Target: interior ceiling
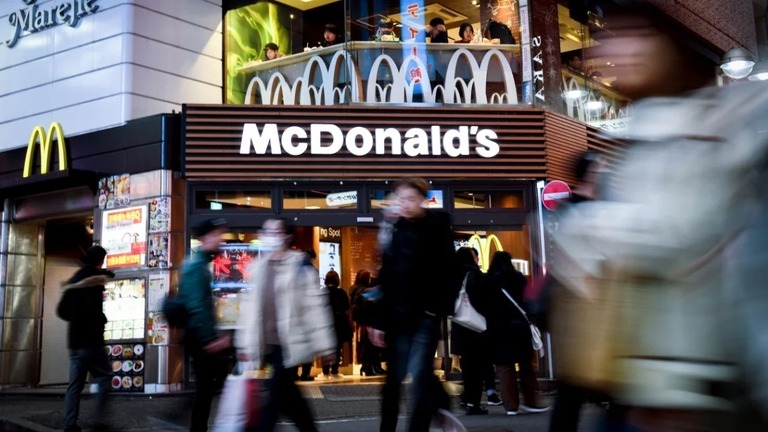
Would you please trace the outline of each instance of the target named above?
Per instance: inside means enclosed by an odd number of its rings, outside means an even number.
[[[281,3],[299,10],[304,11],[312,9],[329,4],[339,2],[342,0],[274,0],[278,3]]]

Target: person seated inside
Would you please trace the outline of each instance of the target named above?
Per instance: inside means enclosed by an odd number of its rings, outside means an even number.
[[[264,49],[265,55],[267,60],[272,60],[277,58],[281,58],[285,55],[279,51],[279,46],[272,42],[266,44]]]
[[[329,23],[324,26],[324,30],[322,46],[325,47],[331,46],[340,43],[340,39],[337,33],[337,29],[335,25]]]
[[[516,44],[516,41],[509,27],[504,23],[496,21],[491,17],[485,32],[485,37],[489,39],[492,43],[499,44]]]
[[[459,43],[466,44],[473,43],[475,33],[473,28],[470,23],[462,23],[459,30],[459,35],[460,39],[454,42]]]
[[[414,42],[448,43],[448,38],[447,29],[444,20],[438,17],[434,17],[425,28],[417,33],[414,38]]]
[[[571,71],[579,73],[583,73],[583,64],[579,54],[574,53],[568,57],[567,62],[568,67]]]
[[[395,34],[394,23],[390,18],[384,17],[379,21],[376,34],[369,39],[373,41],[390,42],[396,42],[400,40]]]

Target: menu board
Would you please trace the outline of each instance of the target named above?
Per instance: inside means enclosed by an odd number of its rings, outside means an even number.
[[[162,273],[149,275],[149,280],[147,294],[147,343],[153,345],[167,345],[168,341],[168,324],[163,314],[162,309],[164,300],[168,294],[168,287],[170,286],[169,275],[166,271]]]
[[[108,321],[105,326],[104,341],[114,341],[138,339],[144,340],[145,322],[145,296],[146,280],[142,278],[115,280],[105,284],[104,305],[103,309]]]
[[[144,344],[109,344],[105,347],[109,360],[113,374],[111,384],[113,391],[128,392],[144,392],[144,371],[145,367],[144,348]]]
[[[106,268],[114,268],[137,267],[145,263],[147,244],[147,206],[139,206],[115,210],[104,210],[102,218],[101,246],[107,250],[105,264]]]

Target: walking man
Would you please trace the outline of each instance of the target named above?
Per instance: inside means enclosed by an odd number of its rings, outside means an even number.
[[[452,312],[459,289],[458,275],[454,273],[456,268],[452,236],[448,215],[422,208],[430,184],[419,178],[399,180],[394,186],[401,215],[395,224],[389,245],[383,252],[380,276],[382,295],[378,321],[369,334],[374,345],[386,348],[388,371],[383,391],[381,432],[395,432],[399,411],[401,384],[409,372],[412,377],[411,417],[408,432],[425,432],[429,430],[432,416],[439,411],[446,417],[450,400],[433,372],[434,357],[440,335],[441,319]]]
[[[103,311],[103,297],[106,283],[114,277],[114,273],[101,269],[107,253],[105,249],[97,245],[87,250],[83,259],[84,265],[62,286],[63,294],[57,308],[57,315],[64,320],[69,322],[68,331],[68,346],[70,350],[70,374],[69,383],[65,396],[65,413],[64,428],[65,432],[78,432],[82,429],[77,425],[80,403],[80,395],[85,385],[88,372],[94,377],[98,383],[97,406],[96,412],[104,419],[108,392],[112,375],[104,344],[104,329],[107,319]],[[106,425],[98,420],[93,430],[106,430]]]
[[[196,379],[196,386],[193,404],[190,432],[207,432],[211,405],[217,379],[224,377],[226,373],[224,352],[231,346],[231,338],[227,335],[218,335],[211,286],[212,277],[208,267],[210,263],[219,250],[226,227],[226,222],[222,219],[210,219],[202,222],[193,229],[193,234],[200,243],[199,248],[183,263],[180,274],[178,300],[186,307],[187,321],[185,328],[185,344],[192,361],[192,365]]]

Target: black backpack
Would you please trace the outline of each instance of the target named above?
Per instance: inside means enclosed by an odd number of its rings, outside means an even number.
[[[174,294],[169,294],[166,298],[163,305],[163,313],[169,326],[177,328],[182,328],[186,327],[188,320],[188,312],[185,304]]]

